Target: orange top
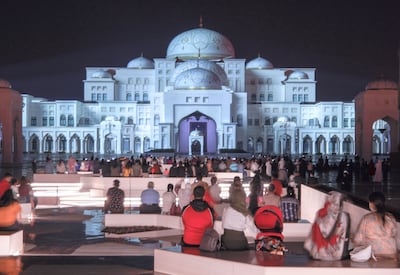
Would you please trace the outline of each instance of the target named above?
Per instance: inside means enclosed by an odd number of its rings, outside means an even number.
[[[20,214],[21,210],[21,208],[18,202],[14,202],[8,206],[0,207],[0,218],[1,216],[0,223],[0,227],[7,227],[11,226],[15,224]]]

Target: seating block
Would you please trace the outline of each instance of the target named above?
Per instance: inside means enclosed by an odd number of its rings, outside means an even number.
[[[24,231],[21,230],[17,231],[0,231],[0,256],[6,256],[19,255],[23,253],[23,232]]]

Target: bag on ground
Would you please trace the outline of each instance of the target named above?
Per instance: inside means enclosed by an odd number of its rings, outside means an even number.
[[[207,228],[205,231],[200,244],[200,250],[205,251],[212,252],[217,251],[219,250],[221,245],[220,242],[220,238],[218,233],[215,229],[211,228]]]

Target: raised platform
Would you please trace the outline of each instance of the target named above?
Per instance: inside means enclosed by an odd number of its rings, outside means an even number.
[[[287,274],[306,275],[336,275],[339,273],[342,275],[367,275],[371,274],[390,275],[398,274],[400,266],[400,264],[392,260],[384,260],[376,262],[372,260],[364,263],[358,263],[348,260],[327,262],[310,260],[306,253],[296,252],[292,253],[289,251],[297,249],[288,243],[289,253],[283,256],[271,255],[264,252],[258,252],[254,250],[240,251],[203,252],[196,248],[183,248],[179,246],[168,249],[156,249],[154,256],[154,271],[169,274],[202,275],[205,274],[215,275],[226,274],[237,275],[248,274],[257,275],[276,274],[283,275]],[[301,244],[292,244],[298,248]]]
[[[23,253],[23,232],[24,231],[21,230],[17,231],[0,231],[0,256],[14,256],[19,255]]]

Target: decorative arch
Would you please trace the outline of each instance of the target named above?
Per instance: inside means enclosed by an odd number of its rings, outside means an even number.
[[[29,152],[34,153],[39,153],[40,151],[40,144],[39,137],[35,134],[33,134],[30,138],[28,142],[28,148]]]
[[[53,151],[53,139],[51,135],[50,134],[46,134],[43,139],[43,152],[50,153]]]
[[[151,149],[150,146],[151,148],[150,144],[151,146],[150,142],[150,138],[149,137],[145,137],[143,140],[143,148],[144,152],[146,152],[150,150]]]
[[[56,142],[56,147],[57,152],[66,152],[67,150],[67,146],[66,148],[67,142],[67,141],[66,137],[62,134],[61,134],[57,137]]]
[[[140,153],[141,151],[141,141],[140,137],[135,137],[134,140],[134,147],[135,153]]]
[[[379,120],[374,121],[372,125],[373,132],[372,143],[372,153],[375,154],[389,154],[391,151],[391,128],[389,123],[382,119],[377,119]]]
[[[344,154],[353,154],[354,150],[354,142],[353,138],[349,135],[348,135],[343,139],[342,146],[342,150]]]
[[[83,149],[84,153],[94,153],[95,151],[95,146],[94,137],[93,139],[92,135],[89,134],[85,136],[84,140]]]
[[[70,153],[81,153],[80,142],[80,137],[76,134],[75,134],[70,138],[69,143]]]
[[[252,153],[254,152],[254,141],[253,137],[248,137],[247,142],[247,152]]]
[[[308,135],[306,135],[303,139],[303,154],[309,154],[309,155],[313,154],[312,147],[312,138]]]
[[[263,139],[262,137],[258,137],[257,139],[256,146],[256,153],[262,153],[263,151]]]
[[[339,138],[335,135],[331,137],[329,143],[329,153],[332,154],[339,154],[340,152],[339,144],[340,144]]]
[[[326,147],[327,149],[326,144],[327,144],[326,139],[324,136],[320,135],[320,137],[319,135],[316,141],[316,153],[322,154],[326,154]]]
[[[177,141],[177,151],[181,153],[189,153],[189,147],[191,142],[189,138],[190,133],[196,130],[200,132],[203,138],[203,153],[217,153],[218,140],[216,128],[216,122],[210,117],[202,112],[196,111],[183,118],[179,122],[178,127],[179,131]]]

